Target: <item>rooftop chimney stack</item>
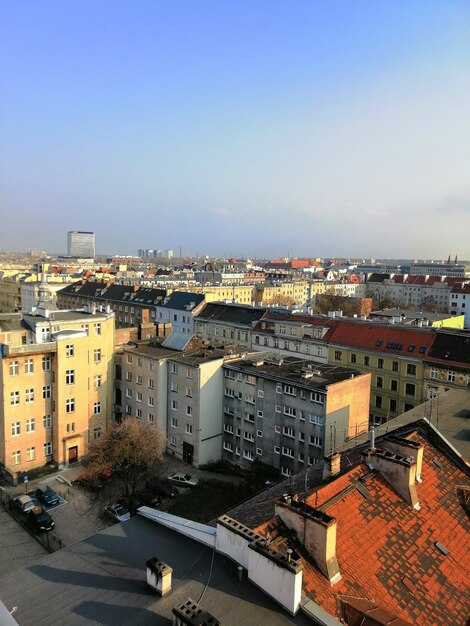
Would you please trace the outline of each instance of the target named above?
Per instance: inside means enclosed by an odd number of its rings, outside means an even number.
[[[172,568],[160,560],[156,556],[146,561],[147,573],[147,585],[153,589],[161,596],[165,596],[171,591],[172,575]]]
[[[416,463],[416,481],[421,483],[421,478],[423,455],[424,446],[419,442],[391,435],[388,435],[384,441],[384,446],[389,450],[405,458],[412,458]]]
[[[341,455],[338,453],[333,453],[328,456],[324,458],[323,473],[323,481],[326,481],[340,474],[341,468]]]
[[[377,470],[403,498],[407,502],[416,509],[420,510],[416,487],[416,471],[417,465],[415,460],[411,457],[404,457],[381,448],[371,449],[363,454],[365,462],[372,468]]]
[[[375,449],[375,427],[373,426],[371,426],[370,433],[370,448],[373,452]]]

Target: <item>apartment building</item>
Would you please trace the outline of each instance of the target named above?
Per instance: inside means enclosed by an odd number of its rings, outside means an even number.
[[[449,297],[455,281],[460,279],[444,276],[433,276],[425,275],[413,276],[405,274],[403,275],[373,275],[368,278],[367,285],[367,295],[379,301],[388,300],[392,302],[397,306],[419,309],[432,303],[440,312],[449,312]]]
[[[194,316],[203,308],[205,300],[204,294],[188,292],[175,291],[166,297],[156,305],[156,323],[166,323],[171,325],[173,331],[191,335],[194,333]]]
[[[346,440],[368,430],[369,413],[370,374],[361,374],[349,368],[323,365],[290,357],[284,360],[266,360],[263,355],[251,355],[245,359],[224,363],[223,459],[240,467],[248,467],[255,459],[279,469],[282,476],[289,476],[309,466],[321,463],[325,455],[341,447]]]
[[[371,373],[371,417],[375,423],[381,423],[411,409],[425,400],[424,369],[424,360],[435,338],[436,328],[411,328],[399,325],[370,323],[361,321],[340,320],[329,339],[328,356],[328,363],[350,367],[362,371]]]
[[[14,317],[0,316],[0,382],[2,390],[0,406],[0,462],[7,475],[14,479],[21,473],[42,467],[47,463],[52,463],[61,468],[79,461],[87,452],[90,441],[101,436],[111,416],[114,342],[114,316],[111,312],[101,313],[37,309],[35,313]]]
[[[206,303],[202,310],[194,317],[194,332],[196,336],[203,340],[210,341],[225,345],[230,344],[235,344],[245,349],[251,350],[252,340],[252,330],[254,326],[262,317],[266,310],[265,308],[242,305],[217,303],[213,302]]]
[[[175,355],[168,359],[167,411],[168,419],[168,443],[167,452],[196,467],[220,460],[222,447],[222,430],[223,382],[222,365],[224,361],[223,351],[196,351]]]
[[[433,398],[446,391],[453,388],[470,389],[470,331],[443,329],[437,332],[433,343],[424,360],[424,373],[425,395],[426,399]]]
[[[59,309],[80,308],[86,306],[93,306],[100,308],[110,307],[115,314],[115,322],[117,328],[137,326],[142,324],[155,322],[156,315],[155,306],[168,295],[168,290],[139,286],[117,285],[110,281],[95,281],[83,279],[65,287],[57,293],[57,305]]]
[[[167,430],[167,360],[175,354],[174,350],[146,343],[126,345],[116,354],[115,361],[114,419],[118,421],[126,417],[133,416],[158,426],[161,432],[165,435]]]
[[[273,305],[287,307],[303,307],[308,303],[309,295],[308,281],[276,281],[272,283],[257,283],[254,294],[256,304],[262,306]]]
[[[312,316],[292,315],[268,310],[263,317],[255,326],[252,333],[252,342],[251,349],[256,351],[261,350],[265,351],[270,350],[281,358],[293,357],[302,358],[324,364],[328,363],[328,340],[333,330],[339,322],[335,319],[318,316]]]
[[[454,285],[449,296],[449,311],[451,315],[457,317],[463,315],[464,317],[464,328],[470,328],[470,281],[466,281],[458,285]]]

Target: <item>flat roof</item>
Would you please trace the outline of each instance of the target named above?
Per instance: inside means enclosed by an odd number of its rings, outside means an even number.
[[[115,525],[84,540],[45,557],[34,564],[0,578],[2,601],[8,606],[18,606],[15,617],[22,626],[37,626],[55,624],[80,625],[85,624],[167,625],[173,621],[172,608],[181,604],[190,597],[197,601],[204,594],[200,605],[227,626],[258,626],[265,623],[271,626],[312,625],[311,619],[300,613],[293,617],[246,579],[240,583],[237,578],[237,564],[206,546],[140,516],[135,516],[126,522]],[[163,598],[146,585],[146,560],[155,557],[172,567],[172,591]]]

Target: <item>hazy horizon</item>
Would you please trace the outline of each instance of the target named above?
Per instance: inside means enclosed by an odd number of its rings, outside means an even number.
[[[448,258],[470,258],[470,3],[462,1],[411,3],[407,0],[365,1],[256,0],[250,3],[180,0],[172,3],[147,0],[102,2],[45,0],[41,2],[3,3],[0,7],[0,249],[25,251],[34,248],[65,253],[67,230],[95,231],[97,253],[135,254],[138,248],[155,248],[220,256],[271,257]]]

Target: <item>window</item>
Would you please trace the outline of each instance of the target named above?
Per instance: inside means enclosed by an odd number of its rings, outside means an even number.
[[[137,408],[136,411],[136,416],[138,419],[142,419],[142,410],[141,408]]]
[[[126,372],[126,380],[130,382],[132,382],[132,373],[130,372]]]
[[[43,424],[44,428],[51,428],[52,426],[52,417],[49,413],[48,415],[43,416]]]
[[[186,375],[186,376],[188,379],[192,379],[193,377],[193,370],[189,368],[187,368]]]
[[[138,367],[142,367],[142,359],[141,357],[137,357],[137,365]]]
[[[101,375],[95,375],[94,378],[94,388],[98,388],[101,387],[102,381]]]
[[[295,437],[295,432],[294,428],[290,427],[284,426],[283,431],[283,435],[290,437]]]
[[[154,380],[152,379],[148,379],[148,388],[150,389],[154,389]]]
[[[382,408],[382,400],[383,400],[382,396],[377,395],[375,398],[375,406],[378,408]]]
[[[178,373],[178,367],[176,363],[172,363],[171,366],[171,373],[176,374]]]
[[[392,364],[392,371],[397,372],[399,371],[399,362],[395,361],[393,361]]]
[[[101,361],[101,349],[95,349],[94,352],[94,362],[96,363],[100,363]]]
[[[257,417],[259,418],[263,418],[263,412],[262,410],[258,410],[257,413]]]
[[[282,406],[280,405],[275,405],[275,412],[277,413],[281,413],[282,411]]]
[[[244,419],[249,422],[254,423],[255,419],[255,418],[254,414],[248,413],[250,412],[245,412],[245,416]]]
[[[69,385],[74,384],[75,380],[75,374],[74,370],[66,370],[66,384]]]
[[[16,451],[12,452],[12,465],[17,465],[21,464],[21,451]]]
[[[178,409],[178,405],[177,400],[172,400],[171,403],[171,409],[175,411]]]
[[[35,418],[28,418],[26,421],[26,432],[34,432],[35,430]]]
[[[447,381],[452,383],[455,382],[456,376],[456,372],[453,370],[449,370],[447,373]]]
[[[414,397],[415,393],[415,385],[411,383],[406,383],[405,388],[405,395]]]
[[[11,435],[14,436],[20,435],[21,428],[20,427],[20,423],[19,421],[11,424]]]
[[[281,475],[287,477],[291,476],[292,472],[292,471],[290,468],[282,466],[281,469]]]
[[[377,376],[376,379],[376,386],[379,388],[383,388],[383,378],[379,376]]]
[[[416,365],[412,364],[407,364],[407,375],[414,376],[416,375]]]
[[[192,407],[190,405],[186,405],[186,415],[188,416],[192,416],[193,412]]]
[[[19,391],[15,391],[10,393],[10,403],[12,406],[19,405]]]
[[[392,379],[390,384],[391,386],[391,390],[396,392],[397,390],[398,392],[398,381],[394,379]]]
[[[234,409],[231,407],[227,405],[225,405],[224,408],[224,413],[230,415],[234,416]]]
[[[130,388],[126,388],[126,397],[128,398],[132,398],[132,390]]]
[[[52,455],[52,442],[46,442],[44,445],[44,454],[45,456],[49,456]]]
[[[377,366],[379,369],[383,369],[384,367],[384,359],[382,358],[378,358],[377,362]]]
[[[27,389],[25,393],[25,399],[26,403],[30,403],[34,402],[34,389]]]
[[[148,406],[153,407],[154,405],[154,397],[150,396],[148,398]]]
[[[225,388],[225,392],[224,390],[225,396],[234,398],[235,396],[235,392],[234,390],[229,388]]]
[[[278,446],[274,446],[274,451],[276,454],[280,454],[280,447]]]
[[[245,402],[252,404],[255,404],[255,396],[252,394],[245,394]]]
[[[152,413],[148,413],[148,422],[150,423],[154,423],[154,415]]]
[[[66,357],[73,357],[74,355],[74,344],[67,344],[66,347]]]
[[[438,377],[438,369],[435,367],[431,367],[430,370],[429,377],[432,379],[437,379]]]
[[[94,326],[94,335],[96,336],[101,335],[101,323],[95,323]]]
[[[66,400],[66,413],[71,413],[75,411],[75,400],[74,398],[70,398]]]
[[[323,438],[311,435],[309,441],[310,445],[313,445],[318,447],[322,447],[323,445]]]
[[[304,442],[305,440],[305,433],[301,431],[298,434],[298,438],[300,442]]]
[[[254,437],[253,433],[252,433],[248,431],[244,431],[244,439],[251,442],[254,442]]]
[[[279,425],[275,425],[275,429],[274,427],[275,433],[278,433],[278,435],[281,431],[281,427]]]
[[[101,437],[101,427],[95,427],[94,430],[94,439],[97,439]]]
[[[294,458],[294,451],[290,448],[282,446],[282,454],[291,458]]]
[[[25,361],[25,374],[30,374],[34,373],[34,364],[33,359],[28,359],[26,360]]]
[[[231,424],[224,424],[224,431],[229,433],[233,434],[233,425]]]
[[[251,451],[245,450],[243,452],[243,458],[250,461],[253,461],[254,457],[253,453]]]
[[[262,456],[262,449],[260,448],[256,448],[256,453],[258,456]]]
[[[259,398],[264,398],[264,391],[262,390],[258,390],[258,394],[257,394]]]
[[[289,395],[296,396],[296,391],[294,387],[290,385],[284,385],[284,392]]]
[[[175,382],[171,382],[171,383],[170,387],[172,392],[178,392],[178,384]]]
[[[9,375],[11,376],[15,376],[19,375],[19,365],[18,361],[13,361],[9,363]]]
[[[128,354],[127,357],[127,362],[128,364],[132,364],[132,356]]]
[[[131,415],[132,413],[132,409],[131,405],[127,404],[126,405],[126,415]]]
[[[141,385],[142,385],[142,380],[143,380],[141,375],[137,374],[136,377],[136,384]]]
[[[246,383],[251,385],[255,385],[257,380],[255,376],[250,375],[246,375],[245,381]]]
[[[397,400],[395,399],[390,399],[390,411],[392,412],[396,412],[397,410]]]
[[[85,332],[88,337],[89,334],[89,324],[82,324],[81,327]]]
[[[282,384],[278,383],[277,385],[276,383],[276,393],[282,393]]]
[[[142,392],[137,391],[136,394],[136,401],[140,403],[141,401],[142,403]]]
[[[318,425],[324,425],[324,416],[320,415],[313,414],[309,414],[309,422]]]
[[[257,430],[257,436],[258,438],[262,438],[263,436],[263,431],[259,430]]]
[[[223,444],[223,448],[224,450],[229,452],[233,452],[233,444],[230,442],[224,441]]]
[[[172,428],[177,428],[178,422],[177,418],[172,417],[170,421],[170,424]]]
[[[350,357],[351,363],[356,363],[357,361],[357,355],[355,353],[351,353]]]
[[[235,372],[230,370],[226,370],[225,372],[225,376],[226,378],[235,379]]]
[[[101,413],[101,403],[99,402],[95,402],[94,405],[94,415],[97,415]]]
[[[296,417],[297,412],[295,408],[293,407],[288,406],[284,406],[284,414],[292,417]]]
[[[342,351],[338,350],[335,350],[334,355],[334,359],[338,361],[341,361],[342,359]]]
[[[28,447],[27,450],[27,461],[31,461],[35,460],[36,456],[36,451],[34,446],[32,447]]]
[[[314,402],[322,404],[324,403],[324,397],[322,394],[315,392],[311,392],[311,401]]]
[[[185,392],[187,397],[192,398],[193,396],[193,391],[191,387],[186,387],[186,392]]]

